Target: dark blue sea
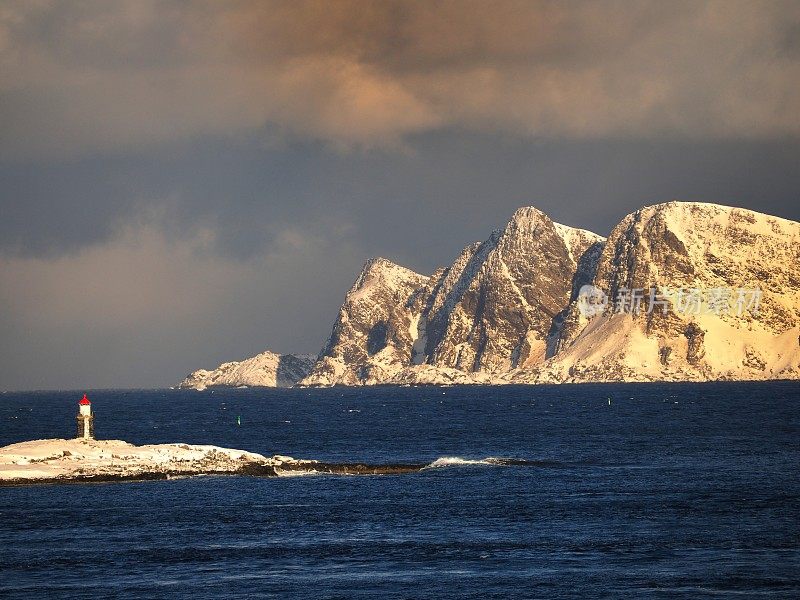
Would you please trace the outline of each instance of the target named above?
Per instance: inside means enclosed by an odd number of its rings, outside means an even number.
[[[476,460],[492,457],[528,460],[526,465],[463,464],[459,461],[409,474],[370,476],[320,475],[282,478],[202,477],[164,481],[0,487],[0,597],[7,598],[401,598],[637,598],[800,597],[800,384],[773,383],[649,384],[513,387],[381,388],[305,390],[91,391],[97,436],[140,444],[176,442],[210,444],[310,459],[377,463],[432,462],[443,457]],[[79,392],[0,393],[0,445],[38,438],[72,437]]]

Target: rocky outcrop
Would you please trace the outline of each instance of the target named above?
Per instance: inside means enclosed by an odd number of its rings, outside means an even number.
[[[704,342],[705,332],[694,322],[690,322],[686,328],[684,334],[687,340],[687,348],[686,361],[691,365],[697,365],[704,356],[705,352]]]
[[[553,319],[569,305],[576,278],[590,278],[603,238],[593,233],[556,224],[540,210],[530,207],[518,209],[504,229],[493,232],[487,240],[467,245],[451,266],[428,277],[412,272],[381,258],[369,261],[347,295],[329,339],[310,375],[300,383],[307,385],[398,383],[459,383],[492,381],[492,377],[518,367],[539,364],[547,358],[548,339],[552,336]]]
[[[223,363],[215,369],[210,371],[202,369],[196,371],[187,376],[178,386],[179,388],[202,390],[208,387],[291,387],[309,374],[317,357],[310,355],[278,354],[267,351],[246,360]]]
[[[486,240],[467,245],[453,263],[427,277],[381,258],[368,261],[345,298],[330,335],[314,366],[298,385],[442,384],[745,379],[800,378],[800,224],[743,209],[712,204],[670,202],[643,208],[623,218],[606,240],[591,232],[554,223],[547,215],[532,207],[518,209],[505,227],[493,232]],[[236,380],[199,371],[198,382]]]
[[[578,318],[563,328],[556,355],[538,368],[515,372],[507,379],[518,382],[570,381],[689,380],[800,378],[800,349],[797,343],[800,320],[800,229],[798,223],[742,209],[711,204],[671,202],[643,208],[627,217],[613,230],[598,261],[593,284],[607,294],[610,307],[625,299],[627,306],[623,314],[612,314],[613,310],[592,318]],[[640,311],[630,310],[632,290],[644,290]],[[650,289],[656,290],[654,310],[648,311]],[[567,314],[574,316],[578,309],[574,301]],[[754,347],[764,352],[756,357]]]
[[[454,284],[444,280],[432,301],[432,310],[426,315],[429,326],[426,362],[441,367],[455,368],[466,372],[501,373],[517,367],[538,364],[546,358],[547,339],[554,319],[569,303],[572,287],[572,279],[577,269],[577,260],[590,244],[602,239],[596,235],[555,224],[542,211],[529,207],[517,210],[506,227],[475,248]],[[462,258],[473,248],[467,247]]]
[[[420,303],[431,278],[416,273],[382,258],[376,258],[367,262],[346,296],[329,338],[310,374],[302,381],[306,385],[353,385],[385,382],[395,373],[411,363],[420,312]]]
[[[137,446],[120,440],[46,439],[18,443],[0,448],[0,486],[64,483],[88,483],[126,481],[159,480],[200,475],[269,477],[319,473],[351,475],[398,474],[417,472],[428,467],[439,466],[434,463],[403,463],[371,464],[359,462],[325,462],[292,458],[280,455],[269,457],[246,451],[207,445],[191,445],[178,443]],[[506,462],[497,464],[514,464]]]
[[[0,485],[42,482],[88,482],[130,480],[166,479],[173,477],[205,474],[224,475],[242,474],[257,475],[275,475],[274,467],[282,462],[254,453],[208,445],[167,444],[136,446],[120,440],[49,439],[24,442],[0,448]]]

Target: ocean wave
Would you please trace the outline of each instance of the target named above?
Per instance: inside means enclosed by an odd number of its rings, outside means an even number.
[[[555,461],[535,460],[507,457],[490,457],[475,459],[456,456],[442,456],[429,463],[379,463],[343,462],[326,462],[310,460],[297,460],[282,456],[283,462],[275,467],[275,471],[278,476],[322,475],[326,474],[345,475],[378,475],[414,473],[430,469],[453,468],[471,466],[514,467],[556,467],[562,464]]]
[[[435,468],[452,467],[476,465],[501,466],[552,467],[559,466],[562,464],[556,461],[523,459],[508,457],[488,457],[480,459],[472,459],[455,456],[440,457],[428,464],[425,468]]]
[[[274,473],[279,477],[300,477],[318,475],[322,473],[314,469],[291,469],[287,470],[276,468]]]
[[[454,456],[445,456],[438,458],[427,465],[423,468],[438,468],[458,466],[479,465],[484,465],[495,464],[486,459],[470,459]]]

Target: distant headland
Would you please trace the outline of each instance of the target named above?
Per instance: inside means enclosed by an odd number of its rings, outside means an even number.
[[[514,384],[606,382],[800,380],[800,298],[796,292],[800,274],[800,223],[744,209],[698,202],[670,202],[646,207],[624,217],[607,237],[557,223],[535,207],[519,208],[505,227],[493,232],[485,241],[468,244],[451,265],[429,274],[417,273],[381,257],[369,260],[346,295],[328,339],[317,357],[265,352],[248,359],[193,372],[178,385],[183,388],[273,386]]]

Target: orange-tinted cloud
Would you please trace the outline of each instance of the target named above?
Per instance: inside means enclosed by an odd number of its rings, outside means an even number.
[[[335,1],[169,3],[165,2],[11,2],[0,8],[0,115],[3,129],[0,155],[116,151],[196,137],[269,132],[317,139],[348,147],[396,145],[409,135],[443,128],[482,130],[534,137],[776,137],[800,135],[800,5],[795,2],[720,0],[708,2],[524,2],[514,1],[373,2]]]

